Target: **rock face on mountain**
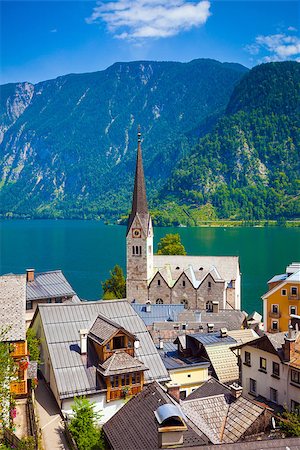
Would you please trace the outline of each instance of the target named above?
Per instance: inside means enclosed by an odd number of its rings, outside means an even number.
[[[145,62],[117,63],[102,72],[77,75],[68,75],[33,85],[27,82],[1,86],[0,133],[0,172],[1,201],[0,212],[2,216],[55,217],[94,217],[105,214],[117,215],[129,208],[132,189],[137,127],[141,124],[146,175],[149,181],[149,189],[152,194],[164,183],[177,161],[190,152],[191,146],[225,110],[235,85],[248,70],[240,65],[200,59],[187,63],[165,62]]]
[[[243,77],[234,90],[224,116],[218,120],[213,130],[200,139],[198,145],[193,148],[188,157],[179,161],[166,185],[158,196],[160,207],[163,201],[166,209],[172,202],[180,205],[186,212],[186,222],[190,224],[198,223],[196,212],[204,208],[214,217],[223,218],[232,218],[245,220],[295,218],[300,218],[299,184],[300,172],[300,64],[296,62],[267,63],[255,67]]]

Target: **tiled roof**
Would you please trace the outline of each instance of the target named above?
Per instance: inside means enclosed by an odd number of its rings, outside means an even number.
[[[212,442],[216,444],[237,442],[245,433],[257,419],[260,415],[264,413],[264,408],[256,404],[256,403],[241,396],[236,399],[230,394],[230,390],[220,383],[215,380],[208,380],[204,385],[199,388],[191,395],[186,398],[181,404],[184,414],[192,420],[195,425],[206,432]]]
[[[257,333],[252,329],[244,329],[242,330],[234,330],[228,331],[228,335],[236,340],[237,343],[245,343],[253,340],[259,337]]]
[[[176,322],[178,318],[178,314],[184,310],[184,305],[180,304],[151,304],[149,313],[146,309],[147,305],[145,304],[132,303],[132,307],[136,312],[142,319],[146,325],[151,325],[155,322],[162,322],[166,321],[170,319],[175,322]]]
[[[135,372],[139,371],[143,371],[147,369],[143,363],[136,358],[133,357],[124,351],[121,350],[116,352],[102,364],[98,368],[99,372],[104,376],[108,376],[118,374]]]
[[[127,301],[123,300],[84,302],[76,304],[43,304],[38,307],[52,364],[60,398],[64,398],[96,392],[96,369],[93,365],[87,369],[85,359],[80,353],[80,343],[79,330],[89,328],[99,314],[117,323],[126,330],[135,335],[140,342],[139,348],[135,349],[135,356],[143,362],[148,369],[145,373],[145,381],[149,382],[154,380],[167,381],[169,377],[155,346],[144,324]]]
[[[76,295],[75,291],[72,288],[66,279],[61,270],[55,270],[57,271],[52,271],[37,273],[35,273],[34,277],[34,281],[27,282],[27,291],[26,295],[28,300],[34,300],[47,298],[62,297],[70,297]]]
[[[25,320],[26,296],[26,275],[5,275],[0,277],[0,333],[5,332],[4,336],[0,336],[0,340],[7,341],[17,341],[26,339]]]
[[[237,358],[231,349],[231,345],[226,345],[212,345],[205,348],[210,361],[217,376],[220,381],[228,383],[239,379],[239,369],[237,363]]]
[[[159,425],[154,414],[158,407],[165,404],[173,404],[173,402],[159,384],[154,382],[145,387],[139,394],[127,402],[107,423],[103,425],[103,430],[110,445],[113,450],[157,450],[160,448],[158,442],[158,429]],[[184,448],[188,448],[207,444],[208,440],[203,432],[199,431],[187,418],[186,422],[187,430],[183,432]]]

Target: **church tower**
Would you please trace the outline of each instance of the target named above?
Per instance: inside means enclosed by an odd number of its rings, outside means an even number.
[[[148,298],[148,283],[152,276],[153,272],[153,231],[151,218],[148,209],[142,158],[141,141],[141,134],[139,130],[138,135],[138,145],[135,178],[131,213],[128,220],[126,240],[127,248],[127,279],[126,284],[127,294],[127,298],[130,302],[134,300],[139,303],[145,303]]]

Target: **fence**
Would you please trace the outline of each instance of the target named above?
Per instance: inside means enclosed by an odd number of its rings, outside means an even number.
[[[32,391],[32,396],[28,397],[27,404],[27,413],[29,428],[30,435],[34,437],[35,443],[35,449],[38,450],[39,446],[38,447],[39,436],[39,432],[36,421],[34,407],[33,405],[34,401],[34,391]]]
[[[11,446],[15,448],[18,448],[21,442],[21,441],[13,432],[6,428],[4,428],[4,441]]]

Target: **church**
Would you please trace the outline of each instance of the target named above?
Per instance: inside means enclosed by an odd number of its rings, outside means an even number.
[[[226,309],[240,309],[241,304],[240,293],[240,272],[238,256],[209,256],[155,255],[153,247],[153,229],[151,217],[148,208],[143,167],[141,143],[141,133],[138,131],[138,146],[132,208],[128,221],[126,240],[127,250],[127,279],[126,283],[127,295],[127,300],[131,302],[159,304],[183,304],[185,308],[211,311]]]

